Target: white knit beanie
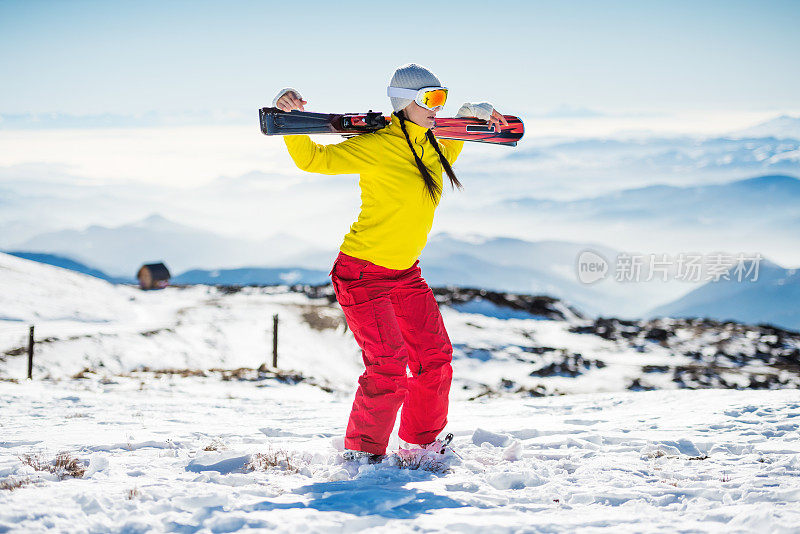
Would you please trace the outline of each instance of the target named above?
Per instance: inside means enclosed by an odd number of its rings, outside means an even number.
[[[389,86],[394,87],[418,90],[424,87],[430,87],[441,86],[441,82],[431,71],[426,68],[416,64],[410,63],[397,68],[390,82]],[[409,99],[398,97],[390,97],[391,102],[394,112],[400,111],[413,102],[413,99]]]

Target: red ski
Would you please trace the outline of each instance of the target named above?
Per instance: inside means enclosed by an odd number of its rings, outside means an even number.
[[[435,118],[434,134],[439,138],[489,143],[515,146],[524,134],[524,125],[518,117],[509,115],[503,115],[509,125],[501,127],[500,131],[496,130],[494,126],[489,127],[485,121],[472,118]]]

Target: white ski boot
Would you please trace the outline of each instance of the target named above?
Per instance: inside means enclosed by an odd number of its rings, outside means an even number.
[[[449,472],[449,460],[451,460],[453,451],[448,447],[453,438],[453,434],[449,434],[442,440],[438,439],[430,443],[422,445],[405,442],[401,442],[401,446],[397,452],[400,462],[400,467],[412,469],[420,469],[437,472]]]

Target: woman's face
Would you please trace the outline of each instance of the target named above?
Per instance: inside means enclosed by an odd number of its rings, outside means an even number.
[[[436,114],[442,107],[438,107],[433,110],[429,110],[420,106],[415,102],[413,102],[404,109],[406,118],[420,126],[429,129],[435,127],[435,118]]]

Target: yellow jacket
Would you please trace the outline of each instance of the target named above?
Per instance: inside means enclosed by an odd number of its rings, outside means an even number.
[[[306,171],[325,174],[360,174],[361,208],[357,221],[352,224],[340,247],[344,253],[390,269],[405,269],[411,267],[424,248],[441,195],[433,202],[430,198],[398,120],[394,119],[387,127],[373,133],[359,135],[337,144],[323,145],[315,143],[306,135],[283,136],[289,152],[297,167]],[[415,150],[441,189],[443,169],[437,153],[425,134],[427,129],[406,119],[405,126]],[[442,153],[452,166],[463,147],[463,141],[437,139]]]

